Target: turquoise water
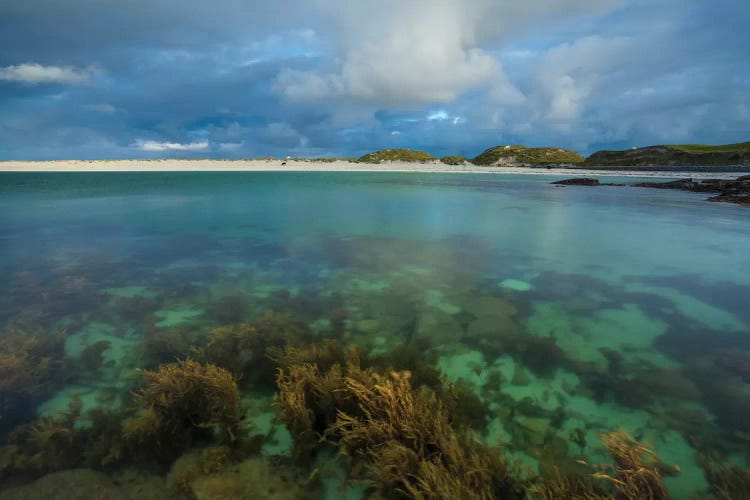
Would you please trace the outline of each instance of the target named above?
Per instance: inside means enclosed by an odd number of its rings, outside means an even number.
[[[581,456],[591,463],[608,461],[597,435],[620,428],[649,443],[665,463],[678,463],[683,473],[666,481],[675,498],[709,490],[700,455],[749,465],[750,443],[750,212],[747,208],[704,201],[705,195],[625,187],[555,187],[548,183],[558,177],[517,175],[353,173],[99,173],[11,174],[0,174],[0,316],[4,336],[61,331],[65,345],[52,357],[55,375],[30,380],[43,386],[22,392],[23,383],[4,388],[0,431],[7,441],[14,427],[65,410],[75,393],[81,397],[84,412],[95,408],[125,411],[139,382],[137,368],[149,368],[191,355],[190,345],[150,353],[156,333],[169,331],[199,347],[213,327],[255,320],[269,310],[291,313],[322,339],[331,329],[332,312],[345,311],[343,341],[375,356],[425,337],[445,378],[465,384],[482,400],[485,415],[477,431],[485,443],[500,444],[533,475],[546,462]],[[244,406],[255,429],[266,436],[260,454],[268,459],[290,454],[290,438],[271,403],[274,387],[248,380],[240,383]],[[83,363],[93,347],[102,341],[98,363]],[[571,444],[571,436],[580,428],[587,445]],[[329,478],[324,495],[342,486]]]

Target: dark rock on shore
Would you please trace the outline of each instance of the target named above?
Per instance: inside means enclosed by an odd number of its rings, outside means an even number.
[[[599,179],[591,178],[572,178],[559,181],[552,182],[551,184],[562,186],[570,185],[587,186],[623,186],[626,184],[606,183],[600,183]]]
[[[599,179],[589,178],[570,178],[572,179],[567,179],[559,181],[552,182],[551,184],[560,185],[574,185],[593,186],[600,185]]]
[[[697,185],[692,179],[683,179],[679,180],[664,182],[644,182],[633,184],[636,187],[645,187],[661,189],[673,189],[693,191]]]
[[[746,206],[750,206],[750,176],[741,176],[734,180],[716,179],[706,179],[699,182],[688,179],[659,183],[639,183],[634,185],[640,187],[646,187],[666,189],[674,189],[697,192],[712,193],[718,193],[717,195],[707,199],[708,201],[725,202],[738,204]]]
[[[632,186],[662,189],[672,189],[695,192],[718,193],[707,201],[726,202],[738,204],[745,206],[750,206],[750,175],[745,175],[734,180],[716,179],[707,179],[697,182],[692,179],[685,179],[663,182],[643,182],[632,184]],[[593,186],[616,185],[622,186],[623,184],[604,184],[593,178],[572,178],[551,183],[557,185],[572,185]]]

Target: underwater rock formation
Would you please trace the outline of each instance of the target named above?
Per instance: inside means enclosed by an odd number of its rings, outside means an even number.
[[[88,469],[73,469],[49,474],[32,483],[8,489],[0,493],[0,500],[18,500],[33,499],[56,500],[85,499],[112,500],[130,500],[154,498],[159,497],[143,495],[141,491],[137,496],[133,496],[103,473]]]

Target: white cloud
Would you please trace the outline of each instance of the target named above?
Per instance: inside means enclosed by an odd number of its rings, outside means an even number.
[[[444,110],[439,110],[437,111],[432,113],[427,116],[427,120],[434,121],[432,120],[437,120],[441,121],[444,120],[448,120],[450,117],[446,111]]]
[[[583,13],[599,13],[620,5],[625,0],[527,0],[523,3],[491,0],[350,0],[343,4],[336,0],[316,0],[321,11],[330,18],[334,34],[338,34],[341,58],[335,61],[335,69],[328,71],[282,71],[276,81],[275,89],[290,100],[315,101],[340,97],[381,104],[407,104],[429,102],[451,102],[467,91],[487,87],[493,102],[499,105],[516,105],[524,103],[524,96],[506,77],[500,61],[485,50],[530,23],[542,22]]]
[[[206,150],[209,145],[208,141],[188,143],[182,143],[162,142],[137,139],[132,146],[143,151],[199,151]]]
[[[582,114],[595,93],[604,87],[604,82],[615,78],[617,70],[623,67],[627,67],[632,59],[634,44],[632,39],[623,37],[606,38],[596,35],[581,38],[572,43],[561,44],[548,50],[540,59],[535,82],[540,96],[542,109],[541,114],[548,123],[564,131],[568,129]]]
[[[25,63],[18,65],[13,65],[0,68],[0,80],[15,81],[29,84],[52,83],[84,84],[89,82],[96,72],[93,68],[78,69],[68,66],[45,66],[35,63]]]

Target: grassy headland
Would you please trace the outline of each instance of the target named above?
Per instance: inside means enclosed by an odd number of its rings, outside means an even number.
[[[677,145],[662,145],[619,151],[599,151],[588,157],[582,167],[660,167],[683,166],[708,167],[727,166],[750,166],[750,142],[712,146],[699,144]]]
[[[581,155],[574,151],[560,148],[530,148],[520,145],[515,145],[511,146],[497,146],[486,150],[471,161],[476,165],[491,166],[497,165],[502,166],[534,165],[545,164],[577,164],[581,163],[585,160]]]
[[[357,160],[362,163],[373,163],[377,164],[386,161],[420,162],[433,161],[438,159],[428,153],[423,151],[404,149],[387,149],[365,154]]]

